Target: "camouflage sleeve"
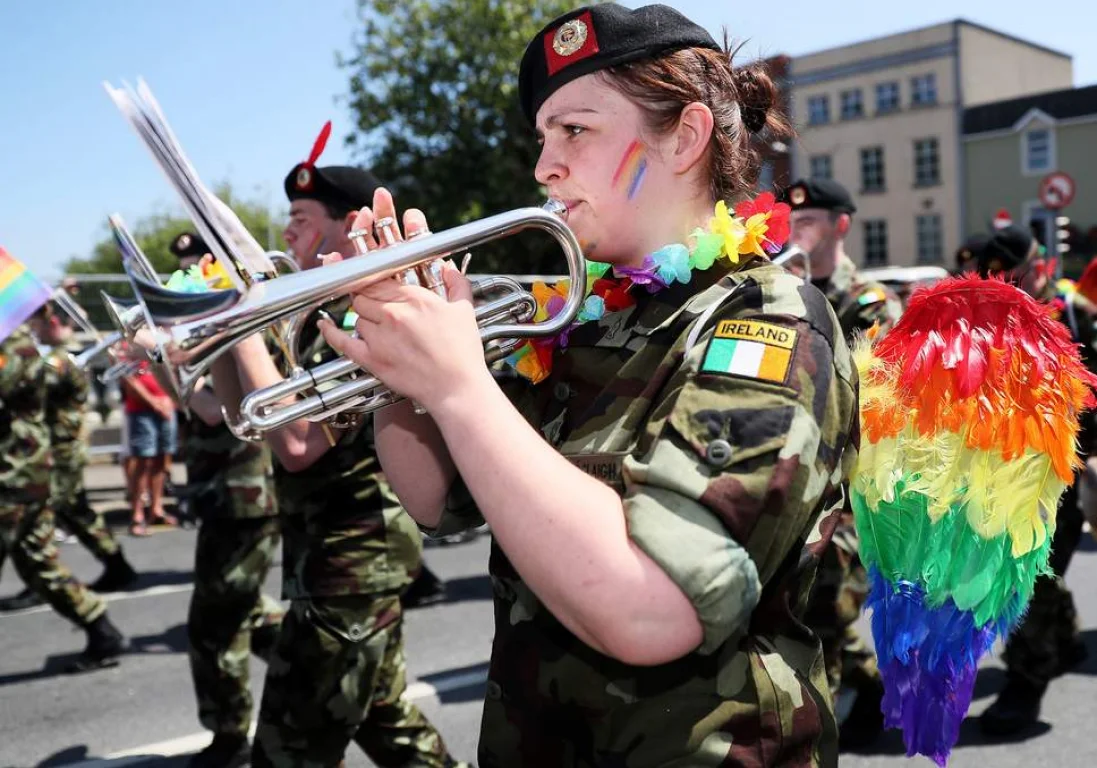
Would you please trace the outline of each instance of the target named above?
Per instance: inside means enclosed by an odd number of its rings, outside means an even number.
[[[13,398],[28,386],[28,382],[33,381],[41,364],[41,357],[32,337],[20,327],[0,343],[0,400]]]
[[[54,467],[51,477],[51,498],[55,508],[71,507],[76,504],[79,492],[83,485],[83,472],[87,462],[87,450],[84,433],[89,386],[86,377],[63,350],[54,350],[47,358],[48,388],[50,398],[47,410]]]
[[[724,317],[687,355],[665,391],[669,393],[651,412],[658,417],[649,424],[639,450],[624,460],[625,508],[631,539],[662,568],[692,601],[705,631],[700,651],[711,652],[748,621],[760,594],[792,552],[800,551],[818,514],[821,499],[841,481],[840,457],[847,438],[853,405],[852,385],[836,376],[833,347],[828,338],[804,321],[781,315]]]

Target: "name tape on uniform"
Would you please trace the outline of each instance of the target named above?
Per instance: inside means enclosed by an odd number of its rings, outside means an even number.
[[[790,366],[798,331],[784,326],[754,320],[724,320],[717,325],[701,366],[703,372],[721,373],[781,383],[785,382]]]

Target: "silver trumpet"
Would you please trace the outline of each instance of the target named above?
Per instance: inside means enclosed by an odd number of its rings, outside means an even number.
[[[773,264],[782,266],[799,259],[803,266],[804,274],[803,279],[809,282],[811,278],[810,265],[810,255],[797,245],[790,245],[787,249],[772,260]]]
[[[83,308],[64,289],[59,287],[54,291],[53,300],[81,329],[85,333],[96,339],[94,344],[73,357],[74,364],[81,370],[86,370],[92,362],[102,354],[109,353],[111,349],[125,338],[119,331],[104,335],[95,328]],[[98,378],[106,384],[135,372],[138,364],[131,361],[116,361]]]
[[[160,350],[178,400],[185,401],[215,359],[247,336],[295,316],[304,317],[321,306],[384,279],[403,278],[410,270],[433,273],[439,260],[530,228],[543,230],[557,240],[567,261],[571,290],[561,311],[552,319],[530,323],[536,310],[536,300],[515,281],[496,277],[476,282],[475,289],[480,296],[497,291],[503,295],[476,305],[476,315],[488,361],[502,358],[527,338],[556,335],[574,321],[585,295],[585,263],[580,246],[560,215],[561,206],[554,201],[542,208],[522,208],[393,245],[322,267],[255,282],[245,291],[230,289],[197,294],[171,292],[131,271],[129,275],[155,346]],[[275,386],[250,393],[241,402],[240,419],[233,427],[239,437],[258,439],[264,433],[303,418],[339,424],[349,414],[365,414],[403,398],[349,360],[342,359],[309,369],[296,367],[288,379]],[[286,399],[308,393],[304,399],[287,403]]]

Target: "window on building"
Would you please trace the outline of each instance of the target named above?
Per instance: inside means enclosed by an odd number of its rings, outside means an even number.
[[[882,219],[863,221],[864,233],[864,266],[886,266],[888,261],[887,221]]]
[[[923,75],[917,76],[911,79],[911,102],[913,106],[922,106],[933,105],[937,103],[937,98],[935,74],[931,73]]]
[[[816,125],[825,124],[830,121],[829,104],[829,95],[817,95],[808,98],[808,121],[810,125]]]
[[[1052,137],[1051,130],[1047,128],[1038,128],[1027,131],[1024,135],[1024,173],[1040,173],[1052,170]]]
[[[810,165],[810,176],[813,178],[828,179],[832,179],[832,164],[830,155],[816,155],[810,157],[809,161]]]
[[[876,110],[877,114],[884,114],[898,110],[900,106],[899,82],[885,82],[876,85]]]
[[[919,264],[940,264],[943,259],[943,241],[941,216],[937,214],[916,215],[917,259]]]
[[[932,186],[940,183],[939,145],[936,138],[914,140],[915,186]]]
[[[841,120],[856,119],[864,116],[862,89],[852,89],[841,92]]]
[[[883,147],[862,148],[860,152],[862,192],[877,192],[885,190],[884,152]]]

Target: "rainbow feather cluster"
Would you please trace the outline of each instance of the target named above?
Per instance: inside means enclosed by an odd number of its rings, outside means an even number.
[[[1065,326],[1053,319],[1051,309],[1001,281],[958,276],[915,293],[899,323],[871,346],[862,342],[854,352],[861,379],[860,399],[862,446],[850,494],[864,563],[869,571],[873,632],[885,689],[882,708],[887,726],[902,728],[908,755],[923,754],[944,766],[970,703],[979,659],[1019,621],[1032,595],[1035,579],[1046,572],[1058,501],[1079,464],[1075,449],[1081,411],[1094,405],[1092,390],[1097,378],[1086,370]]]

